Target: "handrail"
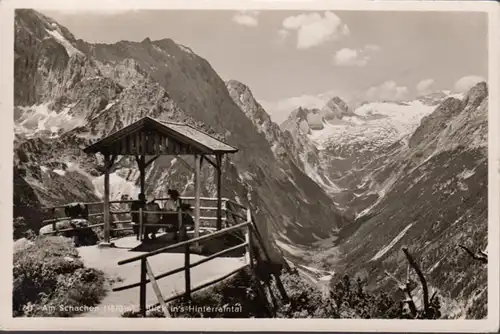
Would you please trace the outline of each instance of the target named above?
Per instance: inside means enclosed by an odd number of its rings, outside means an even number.
[[[142,255],[135,256],[118,262],[118,265],[121,265],[137,261],[155,255],[165,252],[165,251],[175,249],[183,246],[192,244],[198,242],[212,239],[251,224],[251,222],[244,222],[224,229],[213,233],[196,238],[184,241],[171,245],[152,251]]]
[[[202,264],[222,255],[229,253],[243,247],[247,247],[247,242],[245,242],[226,249],[213,254],[207,257],[193,263],[189,267],[190,269]],[[184,271],[184,266],[183,266],[158,275],[154,277],[157,280]],[[134,283],[112,289],[113,292],[121,291],[140,286],[142,282]],[[151,282],[149,279],[144,282],[147,283]]]
[[[191,288],[191,293],[193,293],[212,285],[222,281],[231,276],[241,271],[247,267],[248,267],[248,264],[245,264],[226,274],[211,281],[202,284],[192,289]],[[164,300],[164,303],[168,303],[178,299],[182,297],[185,293],[181,293],[170,297]],[[148,309],[152,309],[156,308],[161,305],[160,303],[156,303],[146,308]],[[131,313],[135,315],[141,312],[140,310],[136,310]]]

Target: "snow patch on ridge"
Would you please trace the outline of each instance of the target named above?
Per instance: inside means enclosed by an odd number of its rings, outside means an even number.
[[[30,136],[42,131],[49,131],[54,138],[58,136],[59,131],[67,132],[77,127],[84,126],[86,123],[85,117],[72,115],[71,116],[70,111],[73,105],[66,106],[61,112],[49,109],[49,103],[43,103],[45,104],[36,105],[29,107],[20,108],[23,112],[21,116],[15,123],[15,133],[23,134]]]
[[[402,239],[402,238],[410,228],[411,226],[412,228],[413,223],[411,223],[396,236],[390,243],[379,251],[371,260],[372,261],[378,260],[379,259],[383,256],[393,247],[394,247],[397,242]]]
[[[45,29],[47,33],[53,37],[59,43],[65,48],[67,53],[69,57],[71,57],[76,54],[84,55],[83,54],[83,53],[72,45],[60,32],[58,26],[55,30],[50,31],[52,30]]]

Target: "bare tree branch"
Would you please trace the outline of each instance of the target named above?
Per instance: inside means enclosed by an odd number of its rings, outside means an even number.
[[[426,317],[430,314],[428,288],[426,280],[420,268],[414,259],[411,255],[406,247],[403,247],[402,249],[406,256],[409,263],[413,268],[416,272],[421,282],[423,293],[424,312]]]
[[[488,263],[488,255],[480,250],[477,254],[471,251],[470,249],[463,245],[459,245],[459,247],[463,249],[469,256],[475,260],[479,261],[486,264]]]

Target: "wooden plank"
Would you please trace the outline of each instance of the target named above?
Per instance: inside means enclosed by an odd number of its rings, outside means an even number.
[[[140,151],[143,156],[146,155],[147,151],[146,143],[147,145],[146,139],[146,135],[144,131],[141,131],[140,134],[141,149]]]
[[[161,153],[163,154],[167,154],[169,149],[169,144],[170,144],[167,137],[161,137]]]
[[[123,155],[127,155],[128,153],[128,148],[127,150],[128,143],[126,139],[127,138],[124,138],[120,140],[121,142],[121,148],[120,153]]]
[[[160,289],[158,285],[151,267],[148,261],[146,259],[145,261],[146,267],[146,271],[153,288],[154,291],[165,316],[166,317],[170,317],[170,313],[169,312],[166,304],[163,297]]]
[[[185,259],[184,263],[185,275],[185,293],[184,298],[185,296],[185,301],[189,301],[191,298],[191,285],[190,264],[190,245],[186,243],[185,248]]]
[[[218,283],[224,280],[245,269],[248,266],[245,264],[228,273],[209,282],[200,285],[192,289],[191,288],[191,293],[201,290],[207,287]],[[184,294],[184,293],[176,295],[175,295],[166,299],[164,303],[168,303],[178,299],[185,295]],[[157,304],[152,305],[151,308],[153,308],[159,306],[158,302]]]
[[[211,260],[215,258],[219,257],[236,250],[247,246],[246,242],[241,244],[231,247],[211,255],[207,257],[195,262],[190,264],[188,267],[193,268]],[[184,266],[182,266],[164,273],[160,274],[154,278],[157,280],[176,274],[181,272],[185,270]],[[113,292],[121,291],[133,288],[140,286],[140,282],[136,282],[138,283],[134,283],[112,289]]]
[[[195,155],[195,176],[194,180],[195,186],[195,211],[194,232],[195,238],[199,237],[200,219],[200,202],[201,184],[200,177],[201,161],[201,156],[199,155]]]
[[[147,259],[146,260],[145,258],[141,260],[140,277],[140,299],[139,303],[140,307],[140,313],[142,317],[146,317],[146,289],[147,271],[146,267]]]
[[[160,138],[159,134],[155,131],[153,133],[153,150],[155,153],[156,154],[160,153]]]
[[[187,244],[191,244],[202,241],[207,241],[240,229],[250,224],[249,222],[244,222],[213,233],[202,236],[188,240],[184,241],[171,245],[157,249],[148,253],[132,257],[118,262],[118,265],[122,265],[140,260],[140,259],[145,258],[174,249],[176,249],[186,245]]]
[[[110,240],[110,206],[109,202],[110,192],[110,175],[109,177],[110,163],[111,163],[109,155],[105,155],[105,164],[104,187],[104,200],[103,204],[104,208],[104,242],[109,244]]]
[[[253,251],[252,246],[253,248],[252,236],[252,232],[249,226],[248,225],[245,229],[245,242],[248,244],[245,258],[251,269],[253,269]],[[247,211],[247,222],[251,222],[251,216],[249,208]]]
[[[216,156],[216,175],[217,201],[217,228],[218,230],[222,229],[222,196],[221,192],[222,184],[222,157],[220,154]]]
[[[137,151],[135,147],[135,137],[133,135],[129,135],[128,138],[128,144],[129,144],[128,148],[129,154],[136,154],[137,152]]]

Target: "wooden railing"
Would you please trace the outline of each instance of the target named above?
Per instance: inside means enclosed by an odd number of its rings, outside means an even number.
[[[255,265],[259,263],[263,263],[260,252],[255,250],[261,249],[268,264],[271,260],[263,240],[253,220],[249,209],[246,209],[246,217],[240,216],[244,221],[225,228],[216,232],[174,244],[140,255],[119,261],[117,265],[124,265],[138,261],[141,263],[140,270],[140,281],[135,283],[113,288],[114,292],[140,287],[139,294],[139,310],[134,313],[144,317],[148,309],[160,307],[167,318],[169,314],[166,304],[182,298],[186,301],[190,300],[192,293],[215,284],[249,267],[254,274]],[[241,248],[245,248],[245,264],[230,272],[223,276],[205,283],[193,288],[191,282],[191,269],[202,264]],[[236,232],[243,229],[245,237],[242,243],[228,248],[206,257],[191,264],[190,256],[191,252],[190,246],[229,234]],[[183,248],[185,261],[183,266],[155,276],[148,261],[149,258],[164,252],[179,248]],[[171,296],[165,299],[156,281],[181,272],[184,272],[185,287],[184,292]],[[151,283],[153,289],[158,300],[158,303],[147,307],[146,302],[147,283]],[[280,279],[280,273],[271,270],[274,275],[276,284],[283,300],[288,301],[288,297]],[[266,305],[270,305],[262,286],[259,285],[259,295],[266,300]],[[273,311],[269,307],[269,313],[271,316]],[[272,296],[271,289],[269,285],[268,288]]]
[[[246,208],[242,205],[226,198],[222,198],[222,211],[223,215],[221,218],[223,227],[233,225],[240,221],[246,219],[242,213]],[[42,225],[52,224],[52,231],[46,234],[54,234],[76,230],[72,228],[57,229],[57,222],[72,219],[69,217],[55,217],[55,210],[60,209],[64,209],[67,205],[61,205],[44,208],[48,211],[52,213],[52,218],[43,220]],[[201,227],[214,227],[213,222],[217,222],[217,215],[210,215],[218,210],[216,206],[205,205],[200,207],[200,212],[204,213],[199,218]],[[110,216],[131,216],[132,210],[122,210],[110,210]],[[103,206],[105,202],[83,202],[80,204],[89,206],[89,211],[99,206]],[[116,205],[131,204],[135,200],[119,200],[115,201],[109,201],[110,205]],[[112,220],[110,224],[128,224],[132,223],[131,217],[128,219],[117,220]],[[171,213],[164,211],[150,211],[142,210],[141,218],[143,214],[155,214],[162,215]],[[104,212],[93,212],[88,215],[89,218],[95,218],[104,216]],[[132,226],[111,228],[111,231],[117,231],[132,230]],[[200,197],[200,201],[213,202],[217,203],[217,198],[207,197]],[[85,227],[88,228],[103,227],[105,223],[101,222]],[[195,197],[181,197],[183,202],[190,202],[195,200]],[[150,226],[165,227],[157,224],[144,224],[144,227]],[[165,201],[169,198],[155,198],[157,202]]]

